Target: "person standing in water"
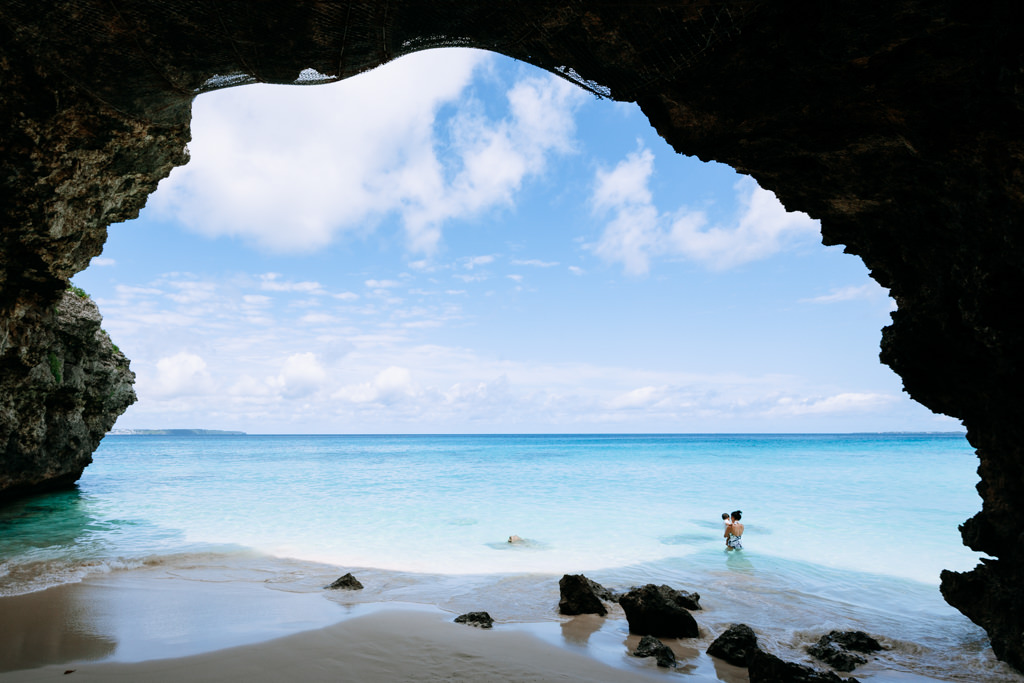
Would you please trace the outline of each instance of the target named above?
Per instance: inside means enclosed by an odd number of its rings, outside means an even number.
[[[741,539],[744,531],[744,526],[741,521],[742,517],[742,513],[739,509],[732,512],[730,516],[731,522],[726,528],[725,534],[726,538],[726,545],[728,550],[742,550],[743,548]]]
[[[724,527],[724,537],[726,540],[726,545],[728,548],[729,526],[731,525],[732,521],[729,513],[722,513],[722,520]]]

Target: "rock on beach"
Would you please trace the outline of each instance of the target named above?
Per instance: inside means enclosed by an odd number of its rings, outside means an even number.
[[[614,601],[614,594],[610,591],[582,574],[576,575],[565,574],[559,581],[560,598],[559,603],[559,612],[564,615],[596,614],[602,616],[606,615],[608,611],[602,600]]]
[[[453,622],[485,629],[492,629],[494,621],[487,611],[479,611],[477,612],[472,612],[461,615],[455,618]]]
[[[650,657],[655,657],[659,667],[670,668],[676,666],[676,658],[674,652],[666,645],[661,641],[653,636],[647,635],[643,635],[637,648],[632,654],[637,657],[643,658]]]
[[[619,602],[626,614],[630,632],[636,634],[680,638],[693,638],[699,636],[699,628],[687,605],[695,605],[699,610],[699,594],[683,593],[666,585],[648,584],[642,587],[634,588],[621,597]]]
[[[365,588],[351,573],[347,573],[336,580],[326,587],[327,589],[336,590],[340,589],[349,590],[359,590]]]
[[[707,654],[716,657],[736,666],[748,668],[757,648],[757,637],[753,630],[745,624],[732,624],[729,628],[715,639],[707,649]]]

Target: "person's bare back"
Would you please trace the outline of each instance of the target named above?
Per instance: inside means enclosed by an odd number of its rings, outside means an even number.
[[[741,540],[744,530],[744,526],[741,521],[742,512],[738,510],[730,514],[730,522],[726,529],[726,542],[728,550],[742,550],[742,544]]]

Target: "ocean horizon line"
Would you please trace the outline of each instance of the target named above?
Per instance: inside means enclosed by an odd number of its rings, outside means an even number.
[[[278,437],[289,436],[303,437],[320,436],[357,437],[559,437],[585,437],[589,436],[618,437],[653,437],[657,436],[672,437],[729,436],[846,436],[922,435],[935,436],[966,436],[967,431],[950,430],[862,431],[839,432],[833,431],[809,432],[280,432],[249,432],[233,430],[164,428],[160,429],[116,429],[106,432],[107,436],[270,436]]]

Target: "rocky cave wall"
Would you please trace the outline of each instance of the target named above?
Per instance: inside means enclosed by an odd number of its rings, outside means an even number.
[[[980,459],[982,510],[962,527],[965,544],[992,557],[970,573],[943,573],[942,590],[948,600],[987,630],[997,655],[1024,671],[1024,546],[1013,521],[1024,511],[1021,386],[1024,181],[1024,5],[1012,0],[773,3],[741,0],[628,3],[558,2],[326,2],[314,0],[256,5],[242,1],[8,0],[0,9],[0,177],[0,339],[18,340],[0,345],[0,473],[29,472],[35,463],[66,458],[70,465],[52,481],[71,482],[85,460],[68,454],[89,452],[130,399],[100,401],[107,393],[44,383],[53,336],[67,318],[49,314],[72,276],[101,251],[108,223],[134,217],[161,178],[185,161],[191,99],[205,90],[250,82],[313,83],[345,78],[417,49],[462,45],[498,51],[570,78],[600,95],[638,103],[655,128],[678,152],[729,164],[775,192],[787,207],[821,219],[824,241],[859,255],[900,306],[883,334],[881,359],[899,373],[910,396],[932,409],[962,419]],[[108,385],[122,387],[126,376],[107,373]],[[104,335],[75,337],[102,346]]]
[[[0,388],[0,501],[29,492],[54,489],[74,484],[92,459],[92,454],[120,414],[136,400],[133,385],[135,377],[129,368],[129,361],[113,344],[101,325],[101,317],[97,307],[89,298],[67,289],[53,305],[42,307],[20,306],[14,315],[3,321],[0,333]]]

